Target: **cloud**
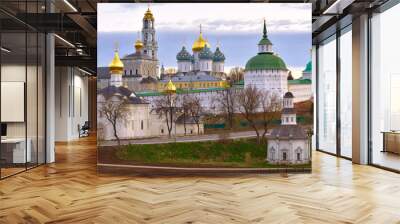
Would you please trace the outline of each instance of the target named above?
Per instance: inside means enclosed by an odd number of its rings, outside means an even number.
[[[169,31],[169,32],[186,30],[187,31],[198,31],[201,23],[205,33],[259,33],[263,18],[266,18],[268,32],[276,33],[285,32],[311,32],[311,4],[282,4],[260,3],[232,3],[228,4],[202,3],[179,4],[169,3],[167,4],[152,4],[150,7],[155,17],[155,24],[157,31]],[[98,6],[98,28],[99,32],[133,32],[141,30],[142,26],[142,18],[147,8],[147,4],[132,3],[100,3]]]

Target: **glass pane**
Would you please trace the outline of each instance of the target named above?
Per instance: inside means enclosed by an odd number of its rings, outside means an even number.
[[[318,50],[318,57],[319,61],[318,68],[318,90],[319,88],[318,97],[318,144],[320,150],[326,151],[332,153],[336,153],[336,44],[335,37],[332,37],[330,41],[320,46]]]
[[[37,101],[38,95],[37,96],[38,84],[38,66],[37,68],[38,60],[38,48],[37,50],[38,42],[38,36],[36,32],[27,33],[27,51],[28,55],[27,68],[27,80],[26,84],[27,92],[26,99],[27,109],[27,139],[28,147],[27,145],[28,155],[30,157],[28,160],[28,168],[33,167],[37,165],[38,155],[38,144],[37,139],[38,125],[38,121],[37,117],[38,113]]]
[[[400,105],[398,97],[400,94],[400,71],[398,54],[400,51],[400,45],[397,43],[400,38],[400,33],[392,28],[398,26],[398,21],[400,21],[400,5],[397,5],[381,14],[375,15],[372,19],[372,78],[371,82],[372,88],[371,112],[372,130],[372,163],[398,170],[400,170]]]
[[[38,110],[38,164],[42,164],[45,163],[45,61],[46,57],[45,50],[45,35],[40,33],[38,37],[39,38],[38,45],[38,78],[37,76],[38,82],[38,106],[37,104]]]
[[[341,35],[340,40],[340,67],[341,71],[340,76],[340,109],[341,131],[341,137],[340,135],[341,143],[341,155],[347,157],[352,158],[352,34],[351,30]]]
[[[1,42],[2,48],[7,50],[1,50],[2,57],[1,58],[1,112],[2,134],[1,145],[2,177],[8,176],[21,171],[25,170],[26,162],[30,162],[31,157],[30,150],[26,151],[27,146],[29,146],[26,141],[25,97],[27,68],[26,63],[27,56],[26,51],[26,34],[21,32],[22,33],[1,33]]]

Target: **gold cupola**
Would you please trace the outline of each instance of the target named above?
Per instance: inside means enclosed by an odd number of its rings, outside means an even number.
[[[135,46],[135,48],[137,51],[143,48],[143,46],[144,46],[142,41],[139,39],[137,39],[134,46]]]
[[[195,52],[199,52],[200,51],[207,45],[209,48],[210,46],[210,45],[207,41],[207,40],[203,38],[202,34],[201,25],[200,26],[200,33],[198,39],[194,42],[192,46],[192,50]]]
[[[154,17],[152,13],[148,7],[147,11],[146,11],[143,19],[145,20],[149,20],[149,19],[153,21],[154,21]]]
[[[109,65],[109,69],[110,73],[118,74],[122,74],[124,66],[121,60],[120,59],[118,52],[118,50],[115,50],[114,57],[110,64]]]
[[[176,91],[176,87],[171,80],[172,79],[170,79],[165,88],[165,92],[168,93],[175,93]]]

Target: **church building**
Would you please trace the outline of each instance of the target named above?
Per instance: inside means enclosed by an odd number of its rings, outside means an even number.
[[[296,116],[296,112],[294,108],[294,95],[290,92],[286,92],[283,98],[283,108],[281,118],[281,125],[278,127],[273,129],[268,137],[267,156],[267,161],[272,164],[304,164],[310,162],[310,141],[305,130],[301,126],[297,125]]]
[[[155,79],[159,78],[159,62],[157,54],[158,48],[156,37],[156,33],[154,24],[155,20],[153,14],[148,8],[143,18],[143,22],[141,35],[138,35],[138,38],[135,43],[135,52],[131,54],[127,55],[122,58],[122,61],[124,65],[124,77],[128,78],[131,77],[151,77]]]
[[[255,87],[260,90],[274,92],[280,96],[281,96],[288,91],[288,83],[287,79],[288,75],[288,70],[284,61],[277,55],[273,52],[272,47],[272,43],[268,38],[265,19],[264,21],[263,32],[262,38],[258,44],[258,54],[250,59],[246,64],[245,68],[244,79],[244,88],[251,86]]]

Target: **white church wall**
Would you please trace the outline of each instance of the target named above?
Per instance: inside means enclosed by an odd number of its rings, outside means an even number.
[[[273,139],[268,140],[268,145],[267,160],[271,163],[292,163],[297,164],[308,163],[310,159],[308,149],[309,149],[308,144],[308,139],[296,140],[287,140],[283,139],[279,140]],[[283,153],[286,153],[286,161],[283,157]],[[297,153],[300,153],[300,161],[297,157]]]

